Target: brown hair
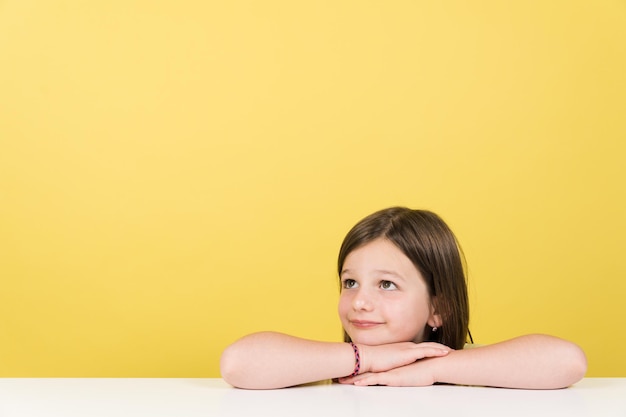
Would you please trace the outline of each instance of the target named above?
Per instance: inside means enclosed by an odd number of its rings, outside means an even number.
[[[469,317],[469,307],[463,255],[455,236],[445,222],[435,213],[424,210],[414,210],[403,207],[391,207],[374,213],[361,220],[347,234],[342,244],[338,258],[338,272],[340,276],[346,258],[352,251],[378,238],[384,238],[395,244],[413,263],[425,280],[435,310],[441,317],[443,325],[435,332],[426,324],[426,341],[435,341],[456,349],[462,349],[467,340]],[[344,332],[345,341],[350,341],[349,336]]]

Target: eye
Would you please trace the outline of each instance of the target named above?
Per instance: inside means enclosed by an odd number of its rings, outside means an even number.
[[[357,282],[355,280],[351,279],[344,279],[342,282],[342,287],[345,289],[349,289],[354,288],[357,286]]]
[[[397,288],[396,284],[390,281],[384,280],[385,281],[381,281],[380,286],[381,289],[386,290],[396,290]]]

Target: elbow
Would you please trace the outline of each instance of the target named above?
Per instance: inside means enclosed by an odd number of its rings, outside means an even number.
[[[264,365],[266,361],[267,357],[264,353],[272,349],[269,346],[275,335],[270,332],[262,332],[245,336],[228,346],[222,353],[220,360],[220,373],[223,380],[234,387],[246,389],[269,389],[283,387],[279,384],[271,384],[271,378],[268,379],[268,367]]]
[[[569,379],[567,382],[566,386],[569,386],[583,379],[586,374],[588,365],[586,356],[583,350],[577,345],[572,343],[570,347],[569,358]]]
[[[587,370],[587,359],[585,354],[581,347],[574,343],[557,337],[537,334],[538,335],[530,335],[528,339],[532,342],[536,342],[535,347],[534,354],[538,356],[544,355],[542,360],[538,361],[539,369],[536,371],[543,376],[532,384],[532,388],[541,389],[559,389],[566,388],[578,382],[585,377]]]
[[[585,354],[581,347],[574,343],[560,339],[560,348],[554,359],[558,358],[558,367],[554,368],[555,376],[553,380],[554,385],[550,388],[566,388],[578,382],[585,377],[587,370],[587,359]]]
[[[220,373],[222,378],[226,382],[235,387],[242,388],[241,373],[241,362],[238,358],[236,346],[231,345],[224,350],[220,359]]]
[[[222,353],[220,360],[220,373],[223,380],[229,384],[236,388],[249,389],[265,389],[264,381],[259,376],[257,371],[253,370],[255,366],[252,359],[254,356],[249,350],[245,342],[239,341],[227,347]]]

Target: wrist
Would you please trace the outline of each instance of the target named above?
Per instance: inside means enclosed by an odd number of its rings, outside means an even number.
[[[353,372],[348,376],[352,377],[357,375],[362,372],[361,371],[361,355],[359,346],[353,342],[349,342],[354,354],[354,365]]]
[[[370,361],[371,357],[370,353],[370,347],[366,345],[362,344],[355,343],[359,351],[360,357],[360,366],[359,375],[370,371],[371,364]]]
[[[445,372],[447,365],[448,361],[448,357],[454,353],[452,349],[447,355],[439,357],[435,357],[422,360],[426,367],[425,371],[432,379],[432,383],[445,383],[447,378],[445,376]]]

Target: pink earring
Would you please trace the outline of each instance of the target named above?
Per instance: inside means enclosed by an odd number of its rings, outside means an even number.
[[[432,332],[436,332],[438,330],[438,326],[437,328],[436,326],[432,328]]]

